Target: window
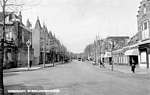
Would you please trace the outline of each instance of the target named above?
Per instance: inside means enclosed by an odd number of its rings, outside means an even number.
[[[141,25],[140,28],[141,31],[143,31],[143,25]]]
[[[146,62],[146,52],[141,52],[141,60],[142,64],[145,64]]]
[[[142,40],[148,39],[149,37],[149,26],[148,28],[149,24],[148,26],[148,20],[144,22],[143,25],[142,36]]]
[[[148,22],[144,22],[144,29],[145,31],[148,27]]]

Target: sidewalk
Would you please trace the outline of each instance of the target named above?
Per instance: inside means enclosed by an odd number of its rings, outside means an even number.
[[[117,64],[113,65],[113,69],[114,71],[118,71],[124,73],[128,73],[126,74],[132,73],[131,68],[130,66],[126,65],[115,65]],[[135,69],[135,74],[150,74],[150,69],[137,67]],[[105,67],[110,70],[112,70],[112,65],[106,64],[105,63]]]
[[[118,65],[114,64],[113,67],[113,71],[122,72],[122,73],[131,74],[132,73],[131,68],[130,66],[126,65]],[[135,74],[150,74],[150,69],[137,67],[135,69]],[[105,69],[107,69],[111,71],[112,69],[112,65],[106,64],[105,65]],[[92,61],[90,61],[88,62],[92,64]],[[97,66],[100,68],[98,64]],[[102,66],[102,68],[103,68],[103,67]]]
[[[21,67],[17,68],[5,69],[4,68],[3,73],[15,72],[28,71],[28,68],[26,67]],[[42,63],[41,65],[33,66],[30,68],[29,67],[29,71],[31,71],[41,69],[43,68],[43,65]],[[51,67],[54,65],[52,64],[45,64],[45,67],[44,68]],[[55,65],[59,64],[59,62],[57,63],[55,63]]]

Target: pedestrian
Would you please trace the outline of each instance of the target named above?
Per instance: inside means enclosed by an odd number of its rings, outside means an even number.
[[[102,65],[105,69],[105,64],[106,63],[102,62]]]
[[[105,68],[104,59],[102,59],[102,62],[100,59],[100,68],[101,66]]]
[[[98,59],[98,62],[101,69],[102,62],[101,59]]]
[[[101,58],[100,60],[99,58],[100,69],[102,65],[102,63]]]
[[[134,74],[135,72],[136,64],[133,58],[131,60],[131,70]]]

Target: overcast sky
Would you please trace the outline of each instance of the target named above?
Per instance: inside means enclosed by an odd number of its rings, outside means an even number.
[[[97,33],[102,38],[104,38],[108,36],[114,36],[118,35],[123,36],[133,36],[136,32],[137,34],[137,19],[136,17],[139,5],[141,0],[40,0],[40,4],[39,2],[37,6],[32,7],[31,9],[25,10],[21,13],[23,13],[23,21],[26,22],[26,19],[29,18],[34,27],[37,16],[39,16],[42,25],[44,23],[47,25],[48,29],[55,33],[56,37],[58,37],[68,49],[69,50],[73,52],[78,53],[83,51],[86,45],[93,42],[96,37]],[[38,3],[39,0],[37,0]]]

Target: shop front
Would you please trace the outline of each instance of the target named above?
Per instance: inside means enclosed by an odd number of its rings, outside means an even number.
[[[124,54],[127,58],[128,56],[128,64],[131,65],[131,60],[135,60],[134,61],[138,66],[139,62],[139,52],[138,48],[133,48],[135,49],[130,49],[125,52]]]
[[[150,43],[146,43],[144,44],[140,43],[139,46],[140,62],[139,66],[145,68],[149,68],[150,60]]]
[[[105,63],[111,65],[112,61],[112,56],[111,52],[105,52],[105,54],[102,60],[104,60]]]

